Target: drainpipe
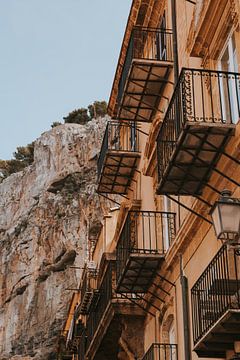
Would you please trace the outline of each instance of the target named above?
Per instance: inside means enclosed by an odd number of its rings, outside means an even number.
[[[173,49],[174,75],[174,81],[175,85],[176,85],[178,78],[179,73],[178,54],[178,48],[177,35],[177,31],[176,12],[176,0],[171,0],[171,10],[172,22],[173,40]]]
[[[185,360],[191,360],[191,350],[190,339],[189,318],[189,311],[188,290],[188,280],[186,276],[184,275],[183,270],[182,259],[182,255],[180,255],[180,279],[182,291],[182,306],[183,316],[184,336],[184,346]]]
[[[174,76],[174,85],[176,86],[178,80],[179,72],[178,52],[177,30],[177,19],[176,4],[176,0],[171,0],[171,12],[172,22],[173,42],[173,56]],[[178,224],[180,228],[181,222],[181,212],[180,205],[178,205]],[[178,200],[180,200],[180,196],[178,196]]]

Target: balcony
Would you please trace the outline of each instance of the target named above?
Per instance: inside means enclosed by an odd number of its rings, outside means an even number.
[[[240,107],[240,94],[239,87],[240,75],[236,73],[232,73],[208,70],[182,69],[178,82],[161,127],[157,140],[158,170],[158,185],[157,194],[188,195],[200,195],[204,187],[208,182],[211,175],[216,165],[230,138],[234,135],[235,127],[234,123],[238,122]]]
[[[127,216],[125,223],[122,229],[116,251],[117,271],[117,291],[121,293],[146,293],[155,275],[157,270],[164,259],[166,249],[169,247],[174,239],[176,231],[175,224],[175,213],[165,212],[141,211],[130,211]]]
[[[240,251],[232,248],[230,249],[223,245],[191,290],[192,306],[192,319],[193,331],[194,349],[199,357],[225,358],[227,350],[234,350],[234,341],[240,341]]]
[[[110,262],[106,271],[105,275],[99,288],[99,292],[100,296],[98,301],[96,305],[92,310],[89,315],[87,322],[87,327],[88,345],[90,345],[91,340],[92,340],[101,321],[106,310],[111,302],[111,301],[113,297],[113,283],[112,285],[113,277],[113,268],[114,266],[112,262]]]
[[[138,138],[138,131],[135,125],[130,123],[123,123],[111,121],[112,122],[108,122],[102,144],[97,166],[98,168],[98,193],[119,194],[126,194],[137,167],[140,156]]]
[[[90,308],[98,299],[99,293],[97,289],[97,271],[93,269],[89,269],[85,267],[83,272],[81,284],[80,286],[81,290],[80,304],[78,306],[76,310],[76,314],[77,318],[81,313],[81,315],[85,315],[89,313],[90,309]]]
[[[70,328],[68,332],[66,333],[65,338],[65,343],[66,347],[63,355],[63,353],[62,352],[62,357],[64,354],[64,358],[68,359],[68,358],[72,359],[72,355],[74,354],[78,354],[79,350],[79,347],[82,341],[82,337],[84,337],[85,329],[85,328],[81,320],[78,321],[74,313],[74,317],[72,320]]]
[[[142,360],[177,360],[178,356],[177,351],[177,345],[175,344],[165,344],[153,343],[145,355],[143,356]]]
[[[84,360],[86,345],[87,338],[86,335],[86,329],[84,326],[80,335],[78,346],[78,360]]]
[[[144,28],[136,27],[133,28],[119,84],[117,104],[118,104],[117,118],[121,120],[150,122],[153,116],[158,109],[158,105],[165,87],[168,82],[169,73],[173,65],[172,34],[171,30]]]
[[[87,342],[86,345],[86,359],[91,360],[97,358],[100,353],[103,358],[105,353],[107,358],[116,359],[119,349],[118,342],[123,330],[122,329],[120,324],[122,319],[128,324],[128,329],[130,329],[134,320],[135,325],[142,321],[140,328],[143,329],[143,321],[145,313],[137,306],[136,306],[127,299],[122,297],[116,293],[116,261],[114,260],[108,261],[102,273],[101,279],[99,279],[99,299],[95,306],[91,307],[90,313],[87,318],[86,327]],[[140,345],[135,341],[133,344],[133,348],[136,354],[142,349],[142,345]]]
[[[73,351],[68,348],[67,347],[68,330],[62,330],[58,340],[57,349],[57,359],[60,360],[72,360],[73,355]]]

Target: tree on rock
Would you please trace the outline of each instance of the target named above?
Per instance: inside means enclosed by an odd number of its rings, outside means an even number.
[[[63,117],[65,123],[74,123],[83,125],[87,123],[87,122],[91,120],[88,114],[88,110],[85,108],[79,108],[81,109],[74,110],[67,115],[69,116]]]
[[[104,117],[107,113],[107,105],[106,101],[95,101],[94,103],[88,106],[89,113],[91,118]]]
[[[54,128],[60,125],[62,125],[62,123],[57,121],[55,121],[51,124],[51,128]]]
[[[65,117],[63,117],[65,123],[74,123],[83,125],[85,124],[94,118],[100,117],[104,117],[107,113],[107,105],[106,101],[95,101],[94,103],[89,105],[88,108],[82,108],[76,109],[71,112]]]
[[[26,167],[32,164],[34,160],[34,142],[31,143],[24,147],[17,147],[16,151],[13,153],[14,159],[6,160],[1,160],[0,158],[0,182],[7,177],[12,174],[18,172],[22,170]]]

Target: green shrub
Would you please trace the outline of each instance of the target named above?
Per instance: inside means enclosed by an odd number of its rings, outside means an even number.
[[[95,101],[94,103],[89,105],[87,109],[86,108],[82,108],[76,109],[71,112],[65,117],[63,117],[65,123],[74,123],[83,125],[87,123],[89,121],[94,118],[100,117],[104,117],[107,113],[107,105],[106,101]],[[54,122],[57,124],[56,127],[59,123],[58,122]]]
[[[88,110],[85,108],[79,108],[81,109],[74,110],[67,115],[69,116],[63,117],[65,123],[74,123],[83,125],[87,123],[87,122],[91,120],[88,114]]]
[[[22,170],[26,167],[33,163],[34,159],[34,142],[31,143],[24,147],[17,147],[16,151],[13,153],[14,159],[6,160],[1,160],[0,158],[0,181],[12,174],[18,172]]]
[[[94,103],[88,106],[89,113],[91,118],[104,117],[107,113],[107,105],[106,101],[95,101]]]
[[[57,121],[56,121],[52,123],[51,128],[58,127],[56,126],[62,125],[62,123]]]

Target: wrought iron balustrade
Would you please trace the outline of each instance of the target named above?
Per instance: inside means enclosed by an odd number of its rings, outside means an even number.
[[[191,189],[191,181],[199,180],[200,183],[208,178],[207,166],[213,167],[220,152],[224,147],[230,134],[230,128],[233,129],[233,124],[238,121],[240,114],[240,74],[228,72],[200,69],[189,69],[183,68],[166,113],[157,139],[158,171],[159,183],[164,177],[169,181],[174,180],[174,176],[169,175],[170,169],[168,164],[173,164],[175,168],[172,172],[172,174],[183,172],[186,168],[190,169],[190,164],[195,167],[192,173],[188,175],[189,183],[186,193]],[[170,193],[171,184],[165,187],[162,185],[162,193]],[[201,180],[198,179],[196,167],[202,167],[202,175]],[[180,194],[179,189],[171,193]],[[200,189],[196,184],[197,189],[196,192],[200,193]],[[210,153],[212,150],[212,157]]]
[[[136,127],[136,124],[132,123],[122,123],[115,121],[110,121],[107,125],[104,136],[101,149],[100,154],[97,165],[98,171],[98,176],[100,176],[104,163],[105,156],[109,152],[129,152],[134,153],[139,151],[139,142],[138,131]]]
[[[87,322],[86,328],[88,329],[86,331],[87,335],[87,346],[89,347],[90,344],[92,339],[105,312],[108,306],[112,299],[113,291],[112,284],[113,278],[114,264],[110,261],[107,268],[99,289],[99,298],[94,308],[92,308],[88,317]]]
[[[87,340],[86,333],[86,329],[84,326],[80,334],[80,336],[78,348],[78,360],[83,360],[85,359],[86,345]]]
[[[77,320],[74,313],[74,315],[73,320],[71,324],[71,327],[67,336],[66,342],[66,346],[69,351],[72,351],[72,353],[77,354],[79,350],[79,346],[81,341],[82,334],[84,333],[85,329],[85,328],[81,320]]]
[[[228,310],[240,310],[240,254],[239,250],[233,249],[228,249],[227,246],[223,245],[191,290],[192,308],[193,339],[195,344],[199,341]],[[226,335],[222,332],[223,342]],[[234,335],[234,328],[232,328],[232,339]],[[240,334],[240,324],[239,325],[238,338]]]
[[[117,280],[118,282],[125,271],[125,268],[130,256],[141,255],[142,257],[152,255],[164,255],[166,250],[174,240],[176,231],[175,222],[175,213],[168,212],[146,211],[130,211],[127,216],[125,223],[122,229],[116,251],[117,269]]]
[[[80,302],[75,311],[75,316],[77,317],[81,314],[87,314],[93,301],[96,301],[98,294],[98,292],[96,288],[97,274],[97,269],[90,269],[87,267],[85,267],[83,272],[82,279],[80,287],[81,289],[81,293]]]
[[[126,82],[133,59],[143,60],[173,62],[172,39],[172,31],[165,29],[146,28],[140,27],[135,27],[132,31],[121,76],[119,83],[118,94],[118,104],[120,104],[123,94]]]
[[[142,359],[143,360],[177,360],[178,356],[177,351],[177,345],[175,344],[165,344],[153,343],[147,352]]]

